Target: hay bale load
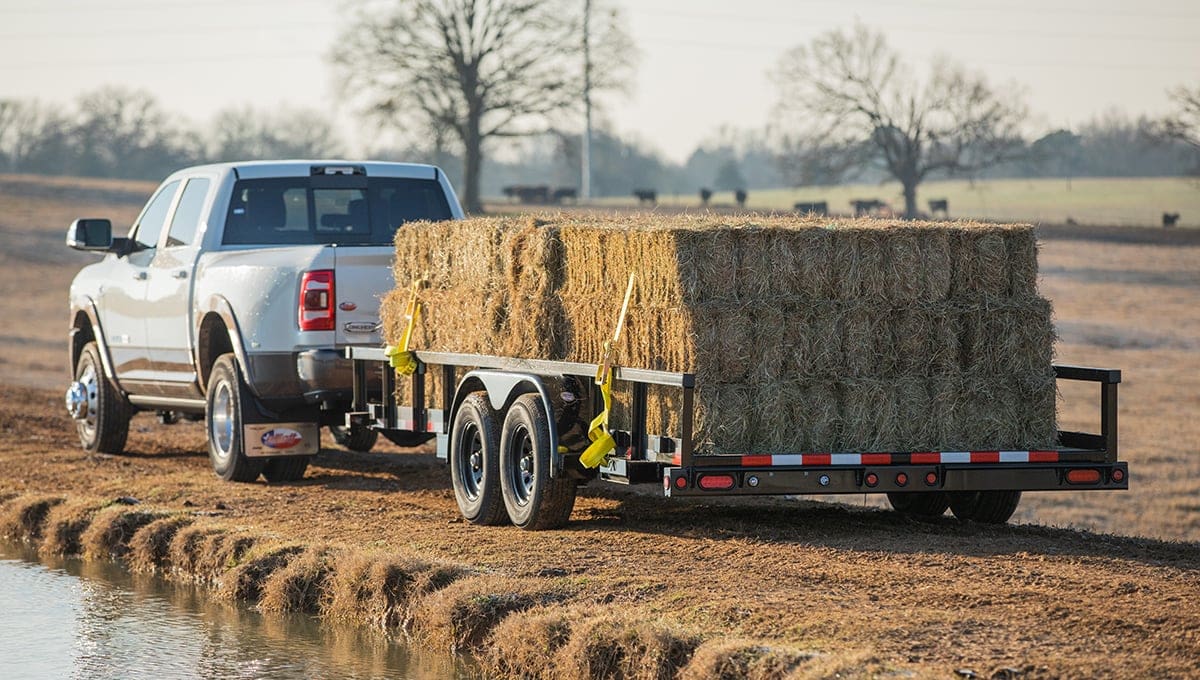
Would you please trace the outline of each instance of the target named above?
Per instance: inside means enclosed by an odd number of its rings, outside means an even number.
[[[401,335],[409,282],[419,275],[429,279],[424,317],[412,344],[417,349],[589,362],[600,361],[604,340],[611,335],[629,273],[638,279],[617,358],[620,365],[697,374],[697,453],[748,453],[794,451],[899,451],[1039,448],[1053,445],[1055,431],[1054,376],[1051,364],[1054,337],[1050,304],[1037,294],[1036,240],[1031,226],[771,217],[555,215],[407,225],[396,233],[395,289],[383,302],[384,335],[393,343]],[[651,389],[650,430],[678,435],[678,391]],[[623,427],[627,402],[619,396],[613,427]]]

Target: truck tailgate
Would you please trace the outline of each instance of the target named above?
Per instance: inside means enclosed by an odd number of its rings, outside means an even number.
[[[380,301],[394,286],[392,271],[393,248],[389,246],[345,246],[333,248],[335,259],[335,297],[337,305],[335,329],[335,341],[338,346],[351,345],[378,345],[383,342],[379,328]]]

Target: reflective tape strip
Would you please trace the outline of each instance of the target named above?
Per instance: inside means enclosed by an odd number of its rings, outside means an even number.
[[[955,452],[871,453],[821,453],[758,455],[748,455],[737,457],[741,467],[762,467],[783,466],[802,467],[853,466],[883,466],[897,464],[924,465],[949,464],[1030,463],[1057,463],[1063,459],[1059,451],[962,451]]]

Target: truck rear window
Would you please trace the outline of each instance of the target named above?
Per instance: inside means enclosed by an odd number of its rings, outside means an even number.
[[[407,222],[426,220],[447,220],[453,216],[438,181],[406,178],[362,178],[366,186],[350,187],[315,185],[309,177],[240,180],[236,182],[226,219],[222,243],[241,245],[391,245],[395,230]]]

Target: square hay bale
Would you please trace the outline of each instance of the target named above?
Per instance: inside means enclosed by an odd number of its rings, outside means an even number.
[[[1054,338],[1049,303],[1036,295],[1036,242],[1029,226],[773,217],[669,216],[650,214],[591,215],[475,219],[456,223],[406,225],[396,235],[396,290],[385,297],[382,314],[386,337],[394,343],[402,329],[408,284],[417,272],[429,275],[425,312],[413,348],[598,363],[614,328],[630,272],[637,282],[615,360],[622,365],[696,374],[696,434],[701,453],[811,450],[930,449],[1020,441],[1052,443],[1054,406],[1033,386],[1048,370]],[[649,429],[678,437],[679,390],[656,389],[649,400]],[[628,411],[619,390],[613,426],[627,429]],[[1005,379],[1023,387],[983,389]]]

